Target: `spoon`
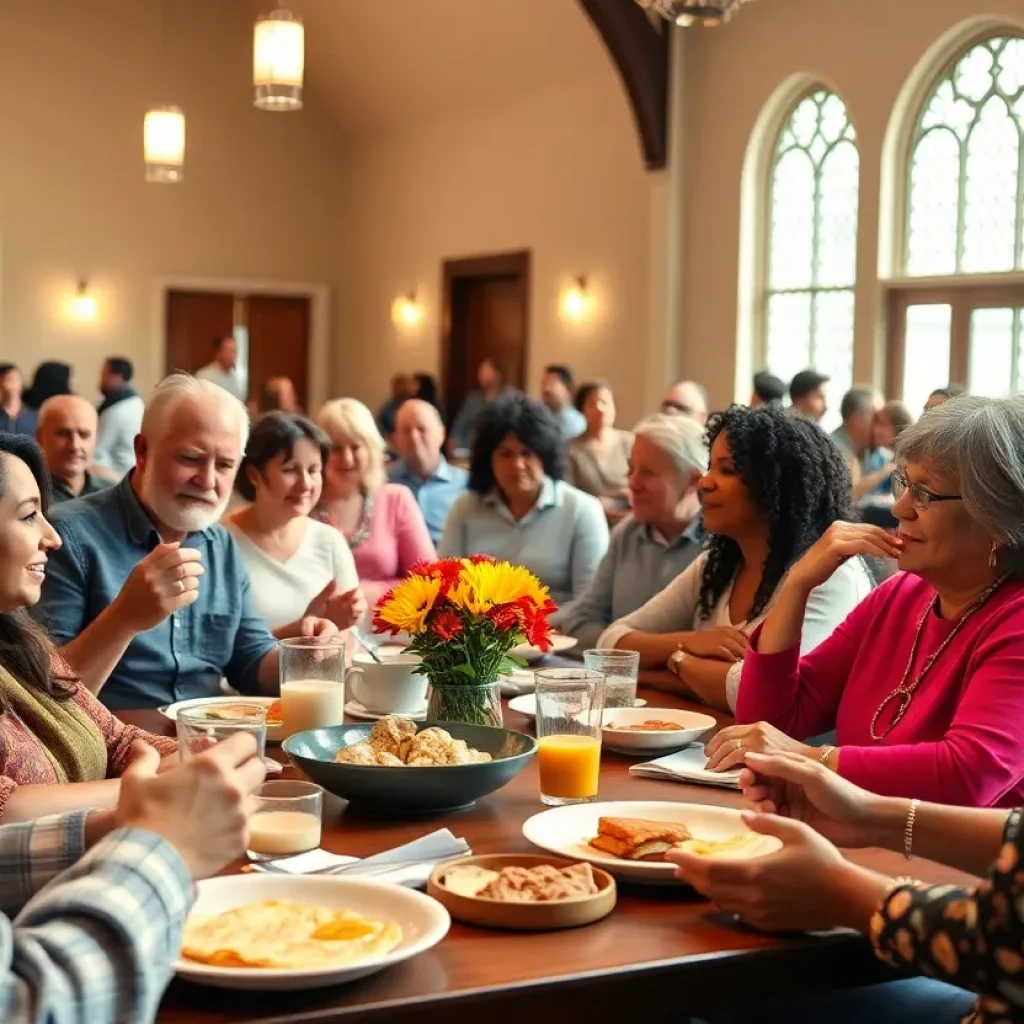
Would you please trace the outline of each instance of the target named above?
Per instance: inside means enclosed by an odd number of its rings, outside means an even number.
[[[381,660],[374,649],[361,637],[358,631],[353,630],[352,633],[356,641],[359,645],[371,658],[376,664],[382,664]]]

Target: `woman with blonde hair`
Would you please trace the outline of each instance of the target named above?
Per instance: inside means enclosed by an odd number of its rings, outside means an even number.
[[[420,561],[434,559],[436,553],[421,512],[411,491],[402,485],[386,482],[386,444],[369,409],[356,399],[344,398],[327,402],[317,414],[316,423],[329,437],[332,446],[325,470],[322,499],[314,517],[343,531],[353,555],[361,584],[371,602],[395,582],[405,576],[411,566]]]

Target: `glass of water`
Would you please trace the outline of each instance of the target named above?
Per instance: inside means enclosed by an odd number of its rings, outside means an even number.
[[[256,741],[260,758],[264,757],[266,738],[266,707],[259,705],[244,705],[237,702],[226,701],[222,703],[216,702],[178,711],[176,718],[176,728],[180,759],[185,760],[240,732],[252,735]]]
[[[639,652],[613,649],[591,649],[584,652],[583,656],[585,668],[603,674],[605,683],[605,708],[633,708],[635,704],[638,681],[639,659]]]

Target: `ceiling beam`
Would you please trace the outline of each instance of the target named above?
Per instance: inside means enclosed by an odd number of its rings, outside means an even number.
[[[655,26],[642,8],[631,0],[578,0],[585,12],[600,34],[617,68],[628,95],[636,122],[645,161],[649,170],[659,170],[665,168],[668,152],[668,102],[670,67],[669,35],[666,22]]]

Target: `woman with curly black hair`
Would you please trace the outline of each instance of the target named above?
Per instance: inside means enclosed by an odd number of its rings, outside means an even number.
[[[707,435],[710,452],[710,466],[700,485],[704,528],[708,536],[706,551],[687,570],[637,611],[613,624],[602,636],[598,645],[639,651],[643,668],[668,666],[680,682],[672,688],[725,710],[735,708],[748,635],[763,619],[789,567],[814,544],[834,521],[853,518],[850,474],[842,454],[816,424],[770,405],[754,409],[736,405],[709,417]],[[871,590],[871,580],[862,562],[858,558],[845,565],[809,599],[803,632],[804,650],[815,648]]]
[[[564,465],[563,440],[557,420],[544,405],[517,392],[489,403],[479,417],[473,445],[468,490],[452,505],[438,549],[440,557],[464,557],[481,553],[527,567],[547,586],[560,609],[552,621],[558,622],[568,614],[570,603],[584,593],[608,547],[608,529],[601,501],[562,481]]]

